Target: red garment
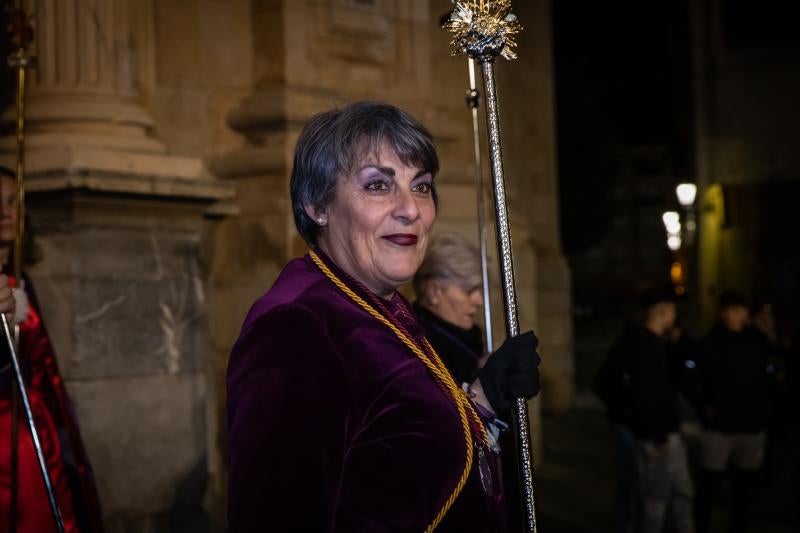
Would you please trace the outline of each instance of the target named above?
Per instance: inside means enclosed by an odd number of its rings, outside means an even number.
[[[32,441],[22,416],[18,420],[18,464],[17,533],[47,533],[56,531],[46,492],[39,468]],[[67,532],[79,532],[77,525],[60,446],[55,425],[39,391],[29,390],[29,397],[43,451]],[[0,532],[8,532],[10,507],[11,402],[6,393],[0,401]]]
[[[59,374],[53,349],[30,292],[30,304],[26,320],[19,327],[19,353],[23,367],[27,370],[26,383],[30,402],[47,466],[67,533],[75,533],[79,531],[58,430],[63,429],[72,455],[76,456],[76,465],[83,482],[88,476],[88,466],[78,432],[71,413],[63,382]],[[20,415],[18,419],[18,480],[17,533],[46,533],[56,531],[33,445],[20,405]],[[0,533],[8,532],[10,507],[11,407],[10,386],[0,387]],[[93,484],[88,499],[96,495]]]

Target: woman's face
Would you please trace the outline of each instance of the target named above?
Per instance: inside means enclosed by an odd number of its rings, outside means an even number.
[[[480,287],[469,290],[463,288],[456,283],[431,280],[426,287],[425,304],[427,308],[442,319],[467,331],[476,325],[476,317],[478,310],[483,304],[483,299]]]
[[[411,279],[422,262],[428,242],[428,236],[437,214],[433,198],[433,179],[430,173],[403,164],[389,146],[382,145],[378,153],[365,158],[350,174],[340,176],[333,202],[321,211],[307,207],[310,216],[323,226],[319,239],[320,247],[345,271],[380,296],[389,297],[394,290]]]
[[[7,243],[12,242],[16,239],[17,205],[17,190],[15,178],[3,175],[0,178],[0,243]]]

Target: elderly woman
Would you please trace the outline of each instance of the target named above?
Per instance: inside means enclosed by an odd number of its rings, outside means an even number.
[[[483,303],[480,252],[477,246],[461,235],[454,233],[445,233],[433,240],[420,267],[412,280],[417,299],[413,306],[427,338],[458,383],[471,383],[481,375],[481,363],[486,362],[487,355],[481,330],[476,321],[476,316]],[[500,448],[512,451],[515,444],[512,435],[505,431],[508,427],[510,405],[504,398],[501,390],[490,390],[487,386],[486,395],[497,415],[477,404],[483,419],[487,421],[491,436],[499,445],[492,448],[499,456]],[[509,530],[523,530],[518,498],[519,485],[516,475],[517,461],[512,453],[504,453],[501,461],[503,486],[507,500]],[[492,359],[503,358],[509,346],[505,345],[492,355]]]
[[[410,281],[422,261],[436,214],[435,176],[439,163],[429,132],[402,110],[383,103],[361,102],[315,115],[303,130],[297,142],[290,188],[297,230],[313,249],[304,257],[289,262],[270,290],[252,306],[231,355],[228,372],[229,452],[229,528],[233,533],[247,531],[501,531],[504,526],[502,501],[489,455],[486,428],[469,396],[455,382],[426,338],[409,304],[397,292],[398,287]],[[504,402],[519,394],[531,396],[538,390],[537,356],[531,335],[507,341],[508,349],[471,387],[476,398],[489,406],[481,392],[485,388],[502,391]]]
[[[413,279],[414,290],[417,297],[414,308],[429,340],[445,364],[459,383],[470,383],[477,378],[479,363],[485,352],[482,332],[476,321],[476,316],[483,303],[480,257],[478,248],[463,236],[453,233],[448,233],[439,236],[432,242],[421,265]]]

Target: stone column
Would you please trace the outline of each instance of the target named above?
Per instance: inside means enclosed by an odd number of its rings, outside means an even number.
[[[26,108],[27,133],[26,142],[26,163],[30,190],[34,192],[64,187],[81,187],[105,191],[192,196],[198,192],[192,185],[212,178],[200,159],[169,156],[163,143],[154,134],[155,123],[144,105],[154,77],[153,0],[37,0],[28,7],[34,18],[36,42],[34,48],[38,66],[32,73]],[[14,153],[14,135],[0,138],[0,156]],[[9,125],[14,119],[15,109],[8,109],[2,118]]]
[[[146,107],[153,80],[154,35],[153,0],[38,0],[30,7],[35,16],[37,71],[34,75],[27,106],[26,182],[28,214],[39,261],[27,268],[34,283],[95,471],[107,531],[196,531],[208,529],[202,506],[209,475],[209,424],[208,347],[205,280],[205,239],[221,212],[218,206],[235,194],[231,186],[217,181],[199,158],[173,156],[155,135],[156,125]],[[0,163],[12,166],[15,148],[13,135],[0,139]],[[16,112],[10,108],[3,117],[9,127]]]
[[[118,149],[144,153],[165,153],[164,145],[147,133],[155,126],[152,119],[140,102],[140,86],[147,81],[147,66],[151,64],[152,49],[146,45],[151,39],[150,17],[152,13],[151,1],[136,2],[129,0],[40,0],[31,3],[30,10],[33,15],[36,40],[34,52],[38,63],[29,92],[27,116],[31,150],[58,143],[73,146]]]

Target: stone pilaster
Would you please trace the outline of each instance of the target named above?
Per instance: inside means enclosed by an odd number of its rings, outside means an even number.
[[[153,79],[154,59],[153,0],[41,0],[32,5],[36,39],[34,50],[38,62],[27,94],[26,115],[26,160],[28,187],[32,192],[72,187],[119,193],[198,196],[223,194],[200,159],[169,156],[164,145],[154,134],[155,123],[142,102]],[[10,135],[0,139],[0,156],[7,160],[13,154],[15,139]],[[10,127],[15,115],[14,109],[8,109],[2,119]]]
[[[56,145],[74,148],[100,148],[154,154],[166,152],[163,144],[148,134],[154,126],[153,119],[140,103],[140,88],[152,51],[145,44],[151,41],[151,1],[137,2],[129,0],[40,0],[31,5],[36,38],[34,52],[37,57],[37,67],[33,74],[27,100],[28,146],[33,151]],[[2,148],[7,151],[10,140],[3,140]]]
[[[204,498],[209,476],[209,431],[218,431],[209,403],[208,348],[205,277],[207,267],[205,237],[224,210],[218,208],[235,195],[231,185],[217,181],[200,158],[173,156],[155,134],[157,127],[145,105],[152,84],[155,52],[153,0],[37,0],[34,7],[38,69],[33,75],[27,103],[26,178],[28,216],[41,261],[27,267],[35,285],[95,471],[107,531],[196,531],[205,529]],[[0,139],[0,163],[12,166],[15,148],[13,135]],[[10,127],[14,109],[6,111],[3,119]]]

